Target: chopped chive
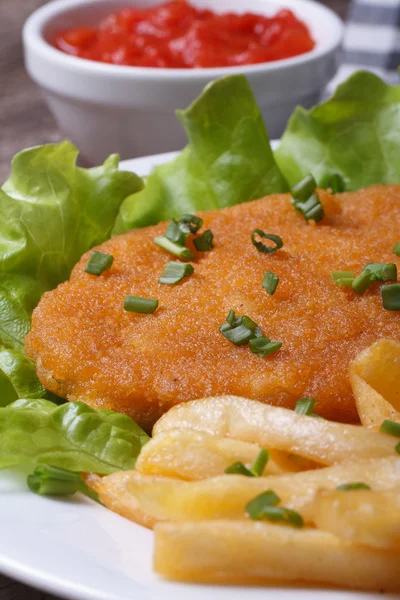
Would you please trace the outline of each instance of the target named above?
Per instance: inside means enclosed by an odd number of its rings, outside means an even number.
[[[384,264],[378,263],[369,263],[364,268],[360,275],[353,280],[352,287],[355,292],[361,295],[376,281],[383,282],[391,280],[397,281],[397,266],[393,263]]]
[[[400,441],[395,447],[395,451],[399,454],[400,454]]]
[[[277,235],[273,234],[267,234],[263,232],[263,231],[259,229],[255,229],[251,235],[251,239],[252,243],[260,253],[273,254],[278,250],[283,247],[283,241],[281,237]],[[272,247],[267,245],[260,241],[257,241],[256,237],[257,235],[263,239],[267,239],[273,242],[276,245]]]
[[[295,527],[299,528],[303,527],[304,523],[300,514],[292,510],[286,508],[275,506],[280,502],[280,498],[270,489],[251,500],[246,506],[246,511],[251,519],[256,520],[262,520],[266,519],[273,522],[285,522]]]
[[[382,292],[383,308],[387,310],[394,311],[400,311],[400,284],[390,284],[382,287]]]
[[[225,474],[238,474],[250,477],[260,477],[263,473],[266,465],[269,459],[269,453],[266,449],[261,449],[254,462],[251,468],[249,469],[240,461],[234,463],[225,469]]]
[[[388,434],[396,437],[400,437],[400,423],[385,419],[381,425],[380,430],[380,432]]]
[[[294,199],[300,202],[304,202],[310,198],[317,188],[317,184],[313,176],[310,174],[298,183],[291,189],[291,193]]]
[[[242,475],[250,477],[254,477],[254,474],[241,462],[239,461],[234,463],[225,469],[224,473],[227,474],[233,474]]]
[[[331,189],[333,194],[341,193],[345,191],[345,182],[342,176],[338,173],[332,173],[334,174],[329,174],[321,179],[319,187],[323,189]]]
[[[93,251],[91,256],[85,268],[85,272],[91,274],[98,276],[102,274],[105,270],[110,269],[113,263],[113,256],[102,252],[97,251]]]
[[[297,414],[311,416],[315,407],[317,403],[316,399],[311,398],[307,397],[306,398],[302,398],[297,401],[296,404],[295,409],[294,409]]]
[[[268,338],[263,336],[261,337],[256,337],[250,340],[249,344],[251,352],[261,358],[263,358],[274,353],[280,349],[282,345],[282,342],[272,341]]]
[[[214,246],[213,245],[213,233],[209,230],[205,230],[199,237],[194,239],[193,242],[195,247],[197,251],[201,251],[202,252],[211,250]]]
[[[163,236],[172,242],[177,244],[180,246],[184,246],[187,238],[189,234],[181,230],[180,224],[176,220],[172,219],[169,223],[166,232]]]
[[[256,458],[251,468],[251,472],[252,472],[254,476],[258,477],[262,476],[262,475],[270,457],[268,450],[262,448]]]
[[[361,295],[372,285],[373,281],[370,277],[369,273],[367,271],[363,270],[361,274],[354,279],[352,283],[352,288],[357,294]]]
[[[252,519],[263,518],[258,516],[262,514],[265,507],[270,506],[275,506],[279,504],[280,500],[279,496],[272,490],[268,490],[253,498],[246,506],[246,511]]]
[[[237,346],[241,346],[246,344],[257,335],[261,335],[262,333],[260,329],[248,316],[237,316],[233,310],[230,310],[225,323],[219,329],[222,334],[227,339]]]
[[[194,254],[187,248],[177,243],[170,240],[164,236],[158,236],[152,241],[157,245],[171,254],[179,258],[186,260],[191,260],[195,258]]]
[[[325,215],[323,207],[319,199],[318,193],[317,195],[316,193],[311,196],[305,201],[300,201],[293,199],[292,203],[296,211],[302,214],[307,221],[312,220],[317,222],[323,219]]]
[[[234,311],[230,309],[225,323],[221,325],[219,329],[220,333],[235,345],[240,346],[249,343],[251,351],[262,358],[278,350],[282,346],[282,342],[275,342],[262,335],[262,331],[252,319],[246,315],[239,317],[236,316]]]
[[[198,230],[202,227],[203,223],[203,219],[192,214],[184,214],[179,217],[178,222],[180,227],[183,232],[188,234],[191,233],[193,234],[198,232]]]
[[[349,271],[334,271],[332,272],[331,273],[331,277],[335,285],[340,286],[348,287],[352,287],[352,284],[355,278],[353,272]]]
[[[320,221],[324,216],[324,210],[316,190],[317,186],[315,180],[312,175],[308,175],[291,189],[292,199],[292,203],[296,211],[301,213],[307,221],[309,220]]]
[[[400,242],[397,242],[393,248],[392,253],[399,257],[400,257]]]
[[[371,487],[363,482],[354,482],[352,483],[348,483],[337,486],[337,490],[343,491],[360,490],[371,490]]]
[[[30,490],[35,493],[41,495],[66,496],[72,495],[79,491],[85,494],[98,502],[98,495],[87,487],[82,478],[79,472],[75,472],[45,465],[40,465],[35,468],[33,473],[28,476],[27,483]]]
[[[152,314],[157,309],[159,302],[155,299],[143,298],[129,295],[125,297],[124,308],[127,312],[131,312],[143,314]]]
[[[245,345],[251,341],[255,336],[253,332],[244,325],[240,325],[233,328],[225,329],[223,325],[220,329],[220,331],[224,336],[227,339],[236,346],[240,346]]]
[[[301,528],[305,525],[303,519],[299,513],[293,510],[282,507],[274,506],[265,506],[261,514],[258,518],[254,517],[250,517],[253,519],[260,520],[264,519],[268,520],[272,522],[283,522],[297,528]]]
[[[262,337],[262,331],[253,320],[249,317],[245,315],[241,317],[238,318],[241,319],[241,323],[251,331],[253,332],[256,337]]]
[[[397,281],[397,266],[393,263],[368,263],[364,269],[366,271],[370,274],[371,279],[374,281],[384,282],[389,281]]]
[[[234,463],[225,469],[224,473],[227,474],[233,474],[242,475],[250,477],[254,477],[254,474],[240,461]]]
[[[264,275],[262,282],[262,287],[266,290],[268,294],[273,295],[275,292],[279,283],[279,277],[271,271],[267,270]]]
[[[162,274],[159,279],[159,283],[169,285],[174,285],[180,282],[184,278],[189,276],[194,273],[194,269],[192,265],[188,263],[183,263],[175,261],[168,261],[166,265]]]
[[[232,328],[235,324],[235,322],[241,319],[240,317],[236,317],[235,312],[231,309],[228,314],[226,321]],[[237,324],[239,324],[238,322]]]
[[[176,219],[172,219],[168,225],[167,229],[164,235],[169,240],[182,246],[184,245],[187,238],[190,233],[197,233],[203,223],[202,219],[194,215],[186,214]]]

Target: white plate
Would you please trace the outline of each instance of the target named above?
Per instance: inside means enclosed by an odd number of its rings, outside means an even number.
[[[25,485],[26,473],[18,477],[3,471],[0,476],[0,571],[27,584],[68,599],[86,600],[245,600],[315,600],[381,600],[381,594],[366,594],[315,589],[218,587],[170,583],[157,578],[152,572],[153,541],[151,532],[122,518],[99,505],[83,497],[59,500],[36,496],[27,490]],[[170,153],[123,162],[120,166],[146,176],[155,164],[160,164],[174,156]]]

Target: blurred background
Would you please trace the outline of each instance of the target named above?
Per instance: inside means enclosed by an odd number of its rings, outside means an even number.
[[[20,35],[22,26],[26,18],[38,7],[46,3],[45,0],[0,0],[0,180],[4,181],[9,171],[10,160],[14,154],[22,148],[45,143],[59,141],[62,136],[53,118],[45,105],[37,88],[24,72],[22,51]],[[344,19],[351,0],[324,0],[322,3],[332,8]]]

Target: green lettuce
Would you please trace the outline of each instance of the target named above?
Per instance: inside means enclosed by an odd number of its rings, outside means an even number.
[[[111,155],[100,168],[83,169],[76,166],[78,151],[69,141],[25,150],[16,155],[12,163],[11,175],[0,190],[0,219],[1,225],[0,248],[0,273],[10,273],[31,277],[45,289],[51,289],[68,278],[71,270],[84,252],[109,238],[122,201],[129,195],[143,188],[142,180],[132,173],[118,171],[118,155]]]
[[[46,464],[74,471],[85,471],[108,474],[118,470],[133,469],[140,450],[149,437],[129,417],[106,410],[95,410],[81,402],[67,403],[59,407],[46,399],[21,399],[0,410],[0,468],[7,468],[19,465],[29,465]]]
[[[33,310],[39,301],[44,291],[43,287],[31,277],[11,274],[0,274],[0,345],[23,352],[24,346],[24,338],[30,330],[31,324],[31,315]]]
[[[347,190],[355,190],[375,184],[400,183],[400,86],[390,86],[373,74],[361,71],[355,74],[338,87],[333,97],[326,102],[309,110],[298,107],[290,119],[275,157],[279,166],[290,184],[294,185],[309,173],[313,174],[317,182],[334,173],[339,173],[345,181]]]
[[[34,362],[24,354],[18,352],[10,349],[0,349],[0,406],[6,406],[12,402],[19,398],[39,398],[47,396],[47,390],[39,381],[36,374],[36,366]]]
[[[185,129],[190,143],[179,156],[171,162],[157,167],[147,179],[145,189],[127,198],[122,205],[113,233],[120,233],[136,227],[143,227],[182,214],[231,206],[273,193],[288,191],[288,186],[274,159],[265,124],[247,79],[242,75],[235,75],[217,81],[207,86],[202,94],[188,109],[176,113]]]

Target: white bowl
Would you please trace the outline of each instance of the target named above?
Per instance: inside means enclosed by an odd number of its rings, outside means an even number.
[[[180,149],[186,143],[186,137],[173,112],[178,108],[185,108],[197,97],[208,82],[229,74],[244,73],[250,82],[263,113],[271,137],[279,137],[293,109],[299,104],[307,107],[315,103],[321,90],[335,74],[343,30],[342,22],[332,11],[312,0],[217,0],[192,0],[193,5],[207,7],[219,12],[233,11],[239,13],[250,11],[271,16],[280,8],[289,8],[308,25],[317,46],[308,53],[293,58],[249,66],[200,69],[162,69],[113,65],[72,57],[51,46],[46,39],[57,31],[81,25],[93,25],[107,14],[127,5],[146,6],[159,4],[161,0],[54,0],[33,13],[24,25],[23,36],[26,68],[33,80],[39,85],[48,104],[64,133],[74,142],[89,161],[97,164],[111,153],[117,152],[124,158]]]

